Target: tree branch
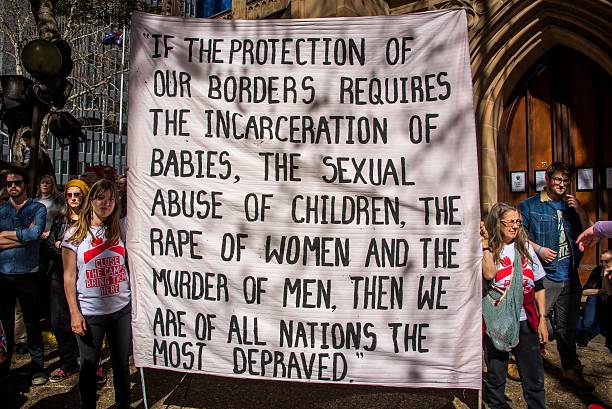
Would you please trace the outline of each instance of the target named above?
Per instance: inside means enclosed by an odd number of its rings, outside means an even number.
[[[61,38],[56,19],[53,7],[57,0],[30,0],[33,15],[41,38],[48,40],[57,40]]]

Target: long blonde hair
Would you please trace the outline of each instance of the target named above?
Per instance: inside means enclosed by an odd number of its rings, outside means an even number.
[[[42,197],[40,190],[40,185],[43,179],[47,178],[50,179],[51,187],[51,191],[48,197],[56,199],[60,193],[59,192],[56,181],[55,176],[51,174],[45,174],[40,177],[36,186],[37,191],[36,192],[36,196],[34,197]]]
[[[90,230],[93,213],[92,203],[95,198],[110,191],[112,196],[115,200],[115,205],[111,214],[103,221],[103,225],[106,229],[105,235],[109,243],[116,243],[120,237],[120,204],[118,200],[118,194],[114,183],[107,180],[100,180],[93,185],[81,206],[78,220],[75,225],[75,229],[68,241],[73,244],[78,245],[83,242],[87,234],[93,235]]]
[[[488,241],[490,250],[492,253],[494,258],[494,262],[496,266],[499,264],[501,254],[504,244],[501,233],[501,220],[506,213],[514,211],[520,215],[520,211],[515,207],[509,204],[501,202],[497,202],[491,209],[485,221],[485,226],[489,237]],[[523,260],[527,259],[532,262],[533,261],[528,248],[529,244],[527,235],[521,224],[517,231],[517,235],[514,241],[515,247],[521,255]]]

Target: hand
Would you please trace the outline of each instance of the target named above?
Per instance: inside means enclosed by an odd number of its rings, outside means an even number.
[[[538,327],[538,335],[540,344],[546,344],[548,341],[548,332],[547,321],[546,319],[543,315],[540,319]]]
[[[552,249],[542,246],[541,246],[538,254],[540,258],[541,259],[547,263],[551,263],[556,257],[557,256],[557,252],[552,250]]]
[[[86,331],[86,324],[85,320],[83,316],[80,312],[78,312],[74,314],[71,314],[71,328],[73,332],[77,335],[84,336]]]
[[[55,244],[55,248],[59,249],[61,248],[61,244],[62,242],[58,240],[59,241],[55,241],[54,246]]]
[[[580,251],[584,252],[585,248],[594,245],[600,241],[600,237],[594,232],[594,226],[591,226],[579,235],[576,241],[578,245]]]
[[[480,230],[479,232],[482,240],[484,241],[488,241],[489,237],[484,221],[481,221],[480,224]]]
[[[49,231],[46,231],[42,233],[40,237],[41,239],[46,240],[48,237],[50,233]]]
[[[572,195],[566,194],[563,199],[565,200],[569,207],[573,208],[578,211],[582,210],[582,208],[581,204],[576,197]]]

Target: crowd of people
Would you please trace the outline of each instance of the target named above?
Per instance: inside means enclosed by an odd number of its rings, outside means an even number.
[[[11,363],[13,353],[29,353],[31,357],[31,381],[33,385],[42,385],[48,382],[61,382],[79,373],[79,388],[82,408],[96,408],[96,386],[106,382],[106,376],[100,364],[101,351],[104,341],[109,345],[117,408],[130,407],[129,355],[131,338],[131,297],[121,219],[125,214],[126,192],[126,176],[115,176],[115,170],[109,166],[103,168],[99,176],[94,172],[87,172],[65,184],[63,194],[59,192],[54,175],[43,175],[37,180],[32,198],[28,193],[29,182],[27,173],[17,165],[3,172],[0,211],[0,316],[5,342],[5,353],[0,362],[0,381],[6,381],[12,376]],[[45,371],[42,324],[47,317],[57,342],[59,353],[59,367],[50,374]],[[106,285],[109,278],[113,278],[113,286]]]
[[[599,266],[592,273],[583,288],[577,272],[585,247],[597,243],[601,238],[612,236],[612,222],[598,222],[591,226],[586,210],[569,189],[572,178],[571,167],[564,163],[555,161],[546,171],[546,188],[541,192],[519,203],[516,207],[501,202],[494,205],[480,228],[483,250],[482,273],[485,283],[483,305],[484,344],[487,373],[485,379],[485,399],[491,409],[506,407],[504,395],[507,377],[520,379],[527,408],[546,408],[543,364],[544,344],[554,337],[559,354],[564,379],[583,391],[594,391],[594,386],[583,377],[583,366],[577,353],[577,345],[584,346],[600,332],[604,335],[607,348],[612,352],[612,251],[606,250],[602,252]],[[582,296],[588,297],[581,316]]]
[[[59,382],[78,374],[82,408],[96,408],[96,385],[107,381],[100,364],[100,355],[105,338],[110,351],[117,408],[130,406],[129,360],[131,336],[131,298],[122,225],[126,207],[126,176],[116,177],[113,167],[105,167],[99,175],[90,171],[70,181],[59,191],[53,175],[43,175],[37,182],[34,198],[28,196],[28,174],[16,166],[2,175],[4,198],[0,206],[0,318],[6,341],[6,354],[0,366],[0,381],[9,378],[12,352],[30,353],[32,385]],[[577,353],[577,346],[584,346],[601,332],[605,337],[606,346],[612,351],[612,250],[603,250],[599,264],[583,287],[577,272],[585,247],[593,245],[603,238],[612,236],[612,222],[598,222],[592,225],[582,204],[569,191],[572,175],[568,164],[556,162],[546,170],[546,189],[514,206],[504,203],[495,204],[481,224],[483,293],[483,342],[487,371],[485,379],[485,398],[490,408],[505,408],[505,386],[508,375],[521,380],[525,400],[529,408],[545,408],[543,356],[548,338],[554,338],[559,352],[564,379],[584,391],[591,391],[595,388],[582,375],[583,367]],[[59,367],[48,376],[45,371],[41,316],[48,315],[59,348]],[[107,275],[105,269],[113,269],[113,286],[102,285]],[[588,297],[581,313],[582,296]]]

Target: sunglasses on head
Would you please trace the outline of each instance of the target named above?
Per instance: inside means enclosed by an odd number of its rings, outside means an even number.
[[[23,180],[18,180],[16,181],[6,181],[6,183],[7,187],[16,186],[21,186],[25,183],[24,182]]]

